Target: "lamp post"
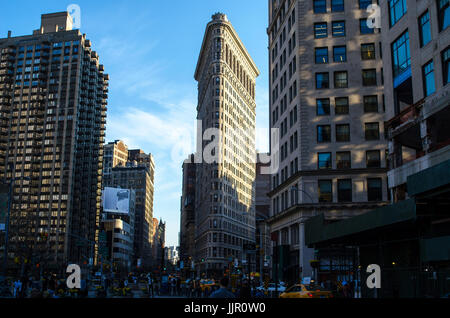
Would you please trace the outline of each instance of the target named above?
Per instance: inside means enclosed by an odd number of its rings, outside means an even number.
[[[5,241],[4,252],[3,275],[6,280],[7,268],[8,253],[9,229],[10,218],[11,206],[13,188],[15,181],[20,180],[19,178],[14,178],[9,181],[8,199],[8,205],[6,218],[5,223]],[[32,180],[28,177],[24,177],[23,179],[28,181]]]

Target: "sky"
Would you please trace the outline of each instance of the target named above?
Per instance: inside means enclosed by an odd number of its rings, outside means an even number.
[[[40,27],[40,14],[65,11],[70,4],[77,4],[81,10],[81,30],[92,43],[92,48],[100,55],[100,62],[110,76],[107,121],[106,142],[120,139],[126,142],[130,149],[140,148],[154,156],[156,169],[155,178],[154,217],[166,221],[166,246],[177,246],[180,227],[180,200],[182,188],[182,164],[187,155],[195,151],[195,126],[197,99],[197,83],[193,78],[206,26],[215,12],[222,12],[226,14],[261,73],[256,82],[257,126],[257,151],[268,151],[267,130],[269,123],[268,98],[268,41],[266,32],[268,17],[267,0],[175,0],[167,1],[145,0],[71,1],[51,0],[25,1],[3,1],[0,13],[0,38],[6,37],[9,29],[13,36],[28,35]]]

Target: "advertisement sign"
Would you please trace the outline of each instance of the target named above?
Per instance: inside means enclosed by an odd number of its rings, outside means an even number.
[[[113,188],[106,187],[103,192],[103,211],[105,212],[118,213],[127,214],[129,213],[130,199],[130,190],[127,189]]]

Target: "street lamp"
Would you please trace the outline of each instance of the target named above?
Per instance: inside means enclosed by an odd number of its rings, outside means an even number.
[[[15,181],[22,179],[29,181],[32,180],[28,177],[23,177],[25,178],[15,178],[11,179],[9,183],[8,200],[8,205],[6,218],[5,225],[5,239],[4,256],[3,271],[4,279],[6,279],[7,269],[8,252],[9,230],[10,216],[11,208],[12,194],[13,188]]]
[[[314,201],[310,195],[305,191],[304,190],[299,188],[298,185],[295,185],[291,187],[291,191],[296,191],[301,192],[307,195],[311,202],[312,203],[314,203]],[[296,205],[298,202],[298,198],[296,201]]]

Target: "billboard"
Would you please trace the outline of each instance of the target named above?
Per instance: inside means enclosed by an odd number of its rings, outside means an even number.
[[[129,214],[130,196],[130,190],[126,189],[114,188],[106,187],[103,192],[103,211],[106,212]]]

